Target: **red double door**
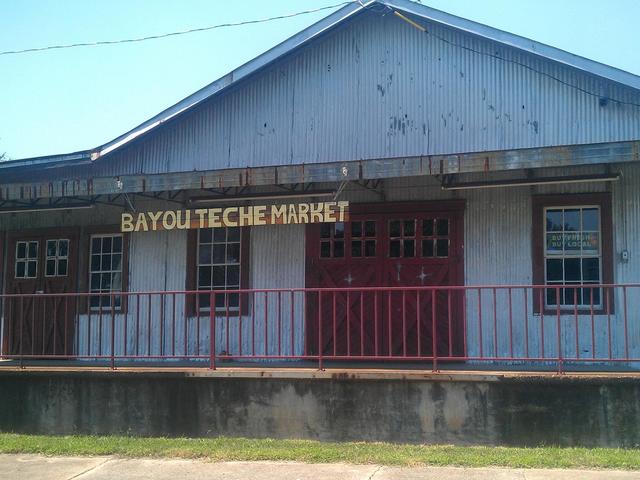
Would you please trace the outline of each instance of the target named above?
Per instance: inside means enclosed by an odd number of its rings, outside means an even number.
[[[462,322],[463,302],[462,292],[446,290],[417,290],[410,287],[462,285],[463,279],[463,202],[424,202],[351,205],[349,222],[308,225],[306,237],[306,284],[307,288],[383,287],[377,291],[329,291],[307,294],[306,307],[307,320],[306,349],[311,356],[321,351],[325,356],[410,357],[433,355],[434,344],[440,357],[455,357],[463,354],[464,334]],[[389,289],[384,287],[407,287],[398,289]]]
[[[76,266],[78,238],[76,230],[46,230],[48,231],[14,234],[10,235],[6,246],[8,259],[5,272],[6,292],[15,296],[7,297],[4,303],[5,322],[5,350],[11,355],[23,355],[32,357],[69,356],[73,354],[73,345],[77,307],[75,299],[63,296],[46,295],[76,292],[77,264]]]

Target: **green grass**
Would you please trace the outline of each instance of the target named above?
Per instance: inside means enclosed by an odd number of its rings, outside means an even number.
[[[342,462],[360,464],[377,464],[403,466],[439,465],[478,467],[493,466],[532,468],[560,468],[619,469],[640,470],[640,449],[568,448],[548,447],[528,448],[428,445],[403,445],[383,443],[348,442],[340,443],[294,440],[223,438],[194,439],[186,438],[148,438],[113,436],[50,436],[7,434],[0,433],[0,453],[35,453],[47,455],[110,455],[130,457],[200,458],[212,461],[250,461],[255,460],[296,461],[312,463],[325,463]]]

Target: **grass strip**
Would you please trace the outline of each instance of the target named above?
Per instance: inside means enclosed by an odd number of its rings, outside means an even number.
[[[30,453],[54,456],[84,456],[111,455],[133,458],[145,457],[164,458],[198,458],[213,461],[295,461],[311,463],[326,463],[379,464],[393,466],[419,466],[423,465],[481,467],[496,466],[516,468],[571,468],[640,470],[640,449],[539,447],[531,448],[398,444],[367,442],[324,442],[305,440],[252,439],[223,437],[213,438],[152,438],[121,436],[52,436],[0,433],[0,453]]]

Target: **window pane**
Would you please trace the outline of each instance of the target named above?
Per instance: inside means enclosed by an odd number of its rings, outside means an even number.
[[[56,260],[51,259],[46,261],[46,268],[45,275],[48,276],[55,276],[56,274]]]
[[[366,240],[365,243],[365,256],[368,257],[375,257],[376,255],[376,244],[375,240]]]
[[[407,220],[403,222],[404,226],[403,230],[404,236],[406,236],[410,237],[415,236],[415,221],[413,220]]]
[[[573,254],[571,255],[579,254],[581,250],[581,233],[564,233],[564,250],[566,254]]]
[[[113,273],[112,276],[112,282],[111,287],[113,291],[121,291],[122,289],[122,274],[120,273]]]
[[[240,267],[236,265],[237,266],[231,266],[227,267],[227,286],[239,286],[240,282]]]
[[[563,215],[562,210],[547,210],[546,215],[546,227],[547,231],[562,231],[563,220],[562,217]]]
[[[37,258],[38,253],[38,242],[29,242],[28,247],[28,258],[33,259]]]
[[[212,262],[212,246],[210,245],[200,245],[199,252],[199,259],[198,257],[199,264],[211,264]]]
[[[449,240],[447,239],[437,239],[436,242],[436,256],[441,257],[447,257],[448,255]]]
[[[24,278],[26,275],[26,262],[24,261],[18,261],[16,264],[16,278]]]
[[[16,258],[21,259],[27,258],[26,257],[26,250],[27,252],[26,243],[24,242],[19,242],[17,243],[16,252]]]
[[[361,237],[362,235],[362,222],[352,222],[351,225],[351,233],[352,237]]]
[[[198,269],[198,288],[205,287],[211,287],[211,267],[207,266],[200,266]]]
[[[201,244],[204,243],[211,243],[212,241],[212,229],[200,229],[199,232],[199,240]]]
[[[37,273],[37,262],[35,261],[29,261],[27,267],[27,276],[30,278],[35,278]]]
[[[225,272],[226,268],[223,266],[214,266],[213,269],[213,281],[212,286],[219,288],[224,288],[225,284],[225,277],[226,273]]]
[[[101,270],[104,271],[109,271],[111,268],[111,256],[109,255],[105,254],[101,256]]]
[[[372,237],[376,235],[376,222],[374,221],[366,221],[365,224],[365,236],[370,237]]]
[[[234,243],[232,244],[228,244],[227,247],[227,257],[226,259],[227,263],[239,263],[240,261],[240,244],[238,243]]]
[[[587,286],[583,287],[583,303],[589,306],[593,305],[595,306],[600,304],[600,295],[601,291],[599,288],[595,288]]]
[[[587,231],[599,231],[599,210],[596,208],[587,208],[582,211],[583,218],[582,230]]]
[[[118,235],[113,237],[112,247],[112,251],[115,253],[122,253],[122,236]]]
[[[92,275],[91,273],[90,287],[91,291],[96,291],[100,289],[100,274],[93,273]]]
[[[240,240],[240,228],[238,227],[229,227],[231,228],[227,228],[227,241],[232,242],[232,241],[239,242]]]
[[[47,240],[46,249],[46,256],[49,257],[56,257],[57,255],[57,241],[55,240]]]
[[[66,257],[68,256],[68,252],[69,242],[68,240],[59,240],[58,245],[58,256],[61,257]]]
[[[589,281],[600,282],[600,258],[582,258],[582,280],[585,281]]]
[[[226,229],[224,228],[214,228],[213,231],[213,241],[216,242],[226,242]]]
[[[564,280],[567,282],[577,282],[581,281],[581,267],[579,258],[564,258],[564,272],[565,276]]]
[[[591,232],[587,233],[581,233],[582,247],[582,254],[593,255],[597,255],[599,252],[599,232]]]
[[[580,209],[565,209],[564,212],[564,231],[580,231]]]
[[[223,244],[214,244],[212,252],[213,254],[213,262],[211,263],[217,264],[221,264],[225,263],[225,245]]]
[[[389,224],[389,236],[392,237],[400,237],[401,235],[401,229],[400,231],[401,226],[400,221],[391,221]]]
[[[91,258],[91,270],[94,271],[98,271],[100,270],[101,262],[101,256],[99,255],[92,255]]]
[[[554,255],[560,255],[563,253],[564,237],[562,233],[546,233],[546,250],[547,254]]]
[[[335,241],[334,242],[334,257],[344,257],[344,241],[341,240],[337,241],[339,240]]]
[[[449,233],[449,220],[447,219],[438,219],[437,222],[437,235],[442,236],[447,236]]]
[[[334,237],[337,238],[343,238],[344,236],[344,223],[342,222],[338,222],[336,223],[335,224],[334,233]]]
[[[359,240],[353,240],[351,243],[351,256],[354,257],[361,257],[362,255],[362,242]]]
[[[427,239],[422,241],[422,256],[425,257],[433,257],[434,255],[434,240],[430,239]]]
[[[556,281],[563,281],[563,259],[546,259],[546,279],[548,283]]]
[[[554,288],[549,288],[547,289],[546,290],[546,301],[547,305],[556,305],[556,289]]]
[[[320,226],[320,234],[321,238],[330,238],[331,229],[330,224],[326,223],[322,223]]]
[[[117,271],[121,271],[122,269],[122,254],[114,254],[112,257],[112,270]]]
[[[404,240],[404,255],[402,255],[406,258],[410,258],[415,256],[415,240]]]
[[[389,245],[390,245],[389,256],[395,258],[400,257],[400,241],[398,240],[392,240]]]
[[[102,241],[101,237],[94,237],[93,239],[92,237],[91,251],[93,254],[100,253],[101,251],[101,241]]]
[[[102,253],[111,253],[112,239],[111,237],[103,237],[102,242],[102,250],[101,248]]]
[[[101,284],[100,286],[101,290],[106,291],[110,291],[111,289],[111,273],[102,273],[101,276]]]
[[[323,258],[329,258],[330,256],[330,242],[321,242],[320,255]]]
[[[434,232],[434,228],[433,226],[434,220],[432,219],[424,219],[423,222],[422,235],[425,236],[433,236]]]
[[[238,293],[228,294],[228,304],[229,308],[237,308],[239,304],[239,295]]]

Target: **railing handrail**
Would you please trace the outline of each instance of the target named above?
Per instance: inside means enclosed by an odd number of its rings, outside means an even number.
[[[479,290],[552,289],[570,289],[574,288],[587,289],[612,288],[640,288],[640,283],[609,283],[607,284],[569,284],[565,285],[531,284],[449,285],[401,286],[374,286],[352,287],[297,287],[263,288],[183,290],[128,291],[96,292],[54,292],[32,293],[0,293],[0,298],[19,297],[53,297],[78,296],[82,297],[95,296],[111,296],[162,295],[185,295],[214,293],[219,294],[250,293],[306,292],[350,292],[403,291],[462,290]]]

